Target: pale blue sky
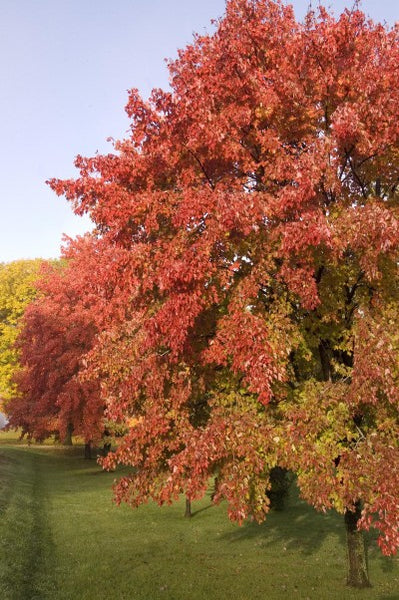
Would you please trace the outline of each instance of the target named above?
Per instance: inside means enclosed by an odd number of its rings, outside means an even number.
[[[223,14],[225,0],[85,0],[0,0],[0,132],[2,140],[0,155],[0,262],[23,258],[58,256],[63,231],[71,237],[88,229],[89,221],[74,216],[67,202],[57,197],[45,184],[45,179],[74,176],[73,159],[76,154],[90,155],[111,150],[106,137],[123,138],[129,124],[124,112],[129,87],[137,87],[146,97],[152,87],[166,87],[169,78],[163,58],[176,56],[176,50],[192,40],[192,33],[211,30],[210,19]],[[363,0],[362,9],[376,20],[386,20],[389,24],[399,19],[399,0]],[[297,17],[302,19],[310,0],[294,0]],[[336,0],[329,3],[337,14],[346,6],[351,6],[351,0]]]

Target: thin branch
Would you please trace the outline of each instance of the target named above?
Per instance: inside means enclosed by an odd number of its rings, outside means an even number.
[[[211,179],[207,173],[203,164],[196,154],[189,148],[186,145],[186,148],[191,155],[196,160],[200,167],[208,183],[212,190],[213,191],[215,190],[215,186]]]
[[[355,179],[359,185],[362,191],[363,196],[366,200],[368,196],[366,192],[366,188],[364,183],[360,178],[358,174],[355,169],[355,168],[351,159],[349,159],[349,163],[351,170],[352,173]]]

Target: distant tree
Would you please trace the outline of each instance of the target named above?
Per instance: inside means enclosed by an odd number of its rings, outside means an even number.
[[[41,440],[55,433],[66,443],[71,443],[71,434],[82,435],[87,445],[100,439],[103,433],[104,405],[100,397],[99,382],[80,380],[80,374],[84,367],[84,355],[91,349],[97,330],[90,312],[90,305],[80,292],[78,266],[74,260],[68,259],[57,265],[45,265],[36,284],[39,294],[26,308],[22,326],[16,344],[20,357],[21,368],[14,378],[17,389],[14,397],[9,400],[7,410],[11,426],[22,428],[22,433],[37,440]],[[80,250],[85,246],[81,242]]]
[[[303,498],[320,510],[334,508],[345,516],[349,554],[348,584],[359,588],[369,585],[362,530],[372,526],[380,531],[379,543],[385,555],[395,552],[399,544],[399,428],[398,192],[399,120],[399,30],[372,23],[359,10],[345,11],[337,20],[321,7],[317,15],[310,11],[303,24],[296,23],[293,8],[270,0],[230,0],[214,34],[196,37],[170,66],[171,91],[154,90],[148,103],[132,90],[126,110],[132,121],[131,138],[115,144],[115,154],[75,160],[81,176],[76,180],[50,182],[54,190],[73,202],[76,213],[89,213],[102,237],[102,252],[124,254],[117,279],[112,278],[112,311],[91,355],[91,370],[100,376],[110,418],[138,415],[139,421],[105,463],[109,468],[120,462],[136,468],[115,487],[116,499],[136,506],[151,497],[161,503],[171,501],[184,491],[189,500],[205,493],[210,473],[217,469],[218,483],[214,500],[227,499],[230,517],[242,522],[249,514],[262,521],[269,509],[269,474],[275,466],[295,471]]]
[[[15,387],[12,382],[13,377],[18,367],[18,355],[14,346],[19,330],[20,321],[26,307],[36,295],[35,280],[42,261],[40,258],[32,260],[21,260],[0,264],[0,399],[6,402],[15,392]]]

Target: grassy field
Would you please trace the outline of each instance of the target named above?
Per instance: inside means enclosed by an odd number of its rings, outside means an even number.
[[[271,512],[267,521],[260,526],[250,523],[240,527],[228,521],[225,506],[212,507],[209,496],[193,506],[194,515],[191,521],[183,518],[183,502],[170,507],[146,506],[134,511],[125,506],[120,508],[112,505],[110,488],[115,475],[102,472],[95,462],[82,459],[82,448],[66,448],[54,446],[27,446],[17,443],[11,435],[2,433],[0,440],[0,599],[5,600],[186,600],[360,599],[399,600],[399,559],[384,559],[370,539],[370,567],[373,589],[356,592],[345,587],[345,544],[342,519],[335,514],[319,515],[299,500],[294,492],[285,512]]]

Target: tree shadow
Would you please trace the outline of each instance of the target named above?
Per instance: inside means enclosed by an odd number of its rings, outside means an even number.
[[[286,550],[298,551],[309,556],[317,553],[328,537],[332,535],[336,537],[339,545],[346,550],[346,535],[343,516],[332,510],[325,513],[317,511],[300,498],[298,489],[294,483],[291,487],[287,506],[281,511],[271,510],[263,523],[247,522],[241,527],[221,537],[233,543],[248,539],[257,539],[257,545],[264,548],[274,547],[278,545]],[[383,572],[390,573],[396,568],[392,558],[382,555],[376,543],[378,532],[371,530],[365,533],[365,541],[369,557],[374,561],[378,561]]]
[[[395,569],[395,565],[394,561],[391,557],[383,555],[380,550],[378,546],[377,541],[379,534],[376,530],[371,529],[371,530],[365,533],[365,542],[368,549],[369,559],[378,560],[380,567],[383,572],[388,574],[393,572]]]
[[[192,511],[192,515],[190,516],[194,517],[199,514],[209,509],[214,507],[214,505],[213,504],[209,504],[199,509]]]
[[[271,547],[280,544],[287,550],[299,550],[307,555],[313,554],[321,547],[327,536],[334,534],[338,537],[340,543],[345,544],[345,531],[342,517],[333,511],[322,513],[318,512],[299,498],[297,487],[292,485],[289,499],[285,508],[279,511],[271,510],[263,523],[249,522],[244,523],[239,529],[222,536],[233,543],[245,539],[258,538],[258,545],[265,548]]]

